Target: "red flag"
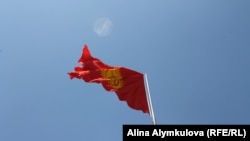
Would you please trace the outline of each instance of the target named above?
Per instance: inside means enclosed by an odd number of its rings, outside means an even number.
[[[84,80],[85,82],[94,83],[101,83],[106,90],[115,92],[120,100],[122,101],[126,101],[129,107],[136,110],[141,110],[145,113],[149,113],[149,109],[148,107],[146,94],[143,74],[140,73],[136,71],[123,67],[114,66],[110,66],[104,63],[99,59],[92,56],[89,50],[87,45],[84,45],[82,55],[78,61],[82,66],[77,66],[73,72],[69,72],[70,79],[76,78]]]

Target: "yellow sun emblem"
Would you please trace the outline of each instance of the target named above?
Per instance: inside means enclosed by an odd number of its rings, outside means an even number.
[[[121,88],[122,86],[123,88],[123,83],[121,73],[120,75],[120,70],[118,68],[115,68],[111,69],[105,69],[101,71],[101,75],[106,79],[108,80],[108,81],[109,87],[110,85],[113,89],[117,89],[116,90]]]

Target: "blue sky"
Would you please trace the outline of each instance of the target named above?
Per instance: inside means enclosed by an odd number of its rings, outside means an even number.
[[[88,83],[76,79],[70,80],[67,74],[76,66],[84,44],[88,44],[90,50],[93,55],[109,65],[127,67],[143,73],[147,73],[157,124],[250,124],[250,40],[250,1],[246,0],[237,1],[233,0],[193,0],[185,1],[163,0],[156,1],[142,0],[135,1],[113,0],[100,1],[94,0],[90,1],[82,0],[45,0],[41,1],[29,0],[0,0],[0,7],[0,93],[0,141],[79,141],[86,140],[101,141],[105,140],[114,141],[122,140],[122,124],[152,124],[151,119],[147,114],[129,108],[125,102],[121,102],[114,93],[105,91],[101,85]],[[104,17],[108,18],[110,23],[102,28],[110,31],[104,36],[99,36],[94,30],[95,22]]]

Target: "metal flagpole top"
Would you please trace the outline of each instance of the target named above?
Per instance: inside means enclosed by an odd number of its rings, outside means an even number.
[[[147,101],[148,103],[150,115],[152,119],[153,124],[156,125],[156,122],[154,113],[153,109],[152,102],[150,94],[149,86],[146,72],[144,75],[146,86]]]

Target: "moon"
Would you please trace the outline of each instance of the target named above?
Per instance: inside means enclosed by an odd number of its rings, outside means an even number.
[[[109,18],[103,17],[102,18],[98,18],[95,22],[94,26],[94,30],[96,34],[103,37],[104,36],[106,36],[110,34],[112,29],[112,22]]]

